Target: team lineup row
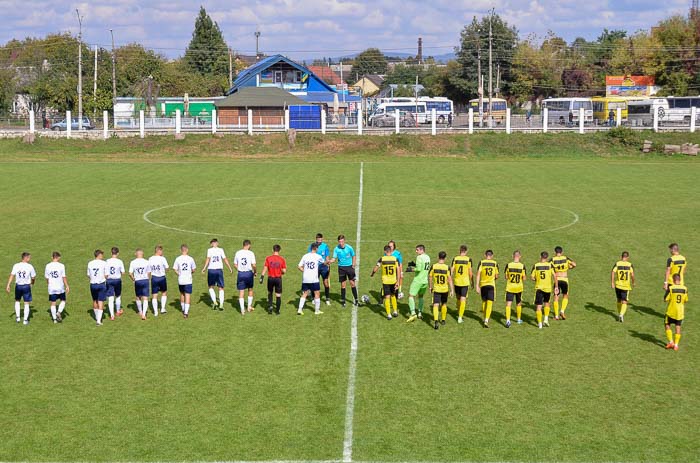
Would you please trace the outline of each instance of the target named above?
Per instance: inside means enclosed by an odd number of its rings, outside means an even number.
[[[403,257],[393,240],[384,247],[384,254],[377,262],[370,276],[381,273],[382,287],[381,295],[388,320],[398,317],[397,298],[401,300],[404,272],[414,274],[409,293],[409,323],[422,318],[425,292],[432,292],[434,330],[446,323],[448,296],[457,296],[458,323],[463,323],[469,287],[474,287],[482,302],[483,327],[488,328],[495,300],[495,284],[500,275],[500,269],[491,250],[487,250],[475,270],[466,245],[461,246],[459,252],[448,266],[446,251],[439,252],[437,263],[432,263],[423,245],[415,246],[416,259],[404,268]],[[338,236],[338,244],[331,253],[320,232],[297,266],[302,273],[302,287],[297,314],[302,315],[307,298],[313,295],[314,314],[321,314],[321,283],[324,290],[326,304],[330,305],[330,265],[337,262],[342,306],[346,306],[346,286],[350,283],[354,306],[359,304],[356,283],[356,258],[354,249],[346,243],[343,235]],[[565,320],[569,297],[569,270],[576,268],[576,263],[563,254],[563,249],[557,246],[552,257],[544,250],[530,272],[530,279],[535,282],[535,300],[537,323],[540,329],[549,325],[549,316],[553,306],[555,320]],[[127,271],[134,285],[138,314],[145,320],[151,304],[154,316],[166,312],[168,260],[163,256],[163,246],[155,246],[154,255],[146,260],[143,249],[137,249]],[[123,314],[121,299],[122,277],[126,272],[123,261],[119,257],[119,248],[113,247],[110,258],[105,260],[103,251],[98,249],[87,267],[96,324],[101,326],[106,301],[111,321]],[[671,256],[667,261],[664,285],[667,303],[666,332],[669,342],[667,347],[677,349],[687,296],[684,280],[687,262],[679,252],[678,244],[669,245]],[[257,262],[249,240],[244,240],[242,249],[235,253],[233,263],[236,268],[239,308],[242,315],[254,310],[254,281],[257,274]],[[212,239],[201,271],[206,274],[212,306],[220,310],[224,308],[224,265],[233,274],[233,268],[217,239]],[[13,266],[6,289],[10,294],[13,278],[15,282],[15,321],[20,322],[21,302],[24,302],[24,325],[28,324],[36,272],[30,263],[31,255],[25,251],[20,262]],[[514,251],[512,260],[504,268],[506,327],[510,327],[512,306],[515,301],[517,323],[521,324],[522,299],[527,273],[520,251]],[[54,323],[61,322],[66,303],[66,295],[70,290],[60,253],[54,252],[43,273],[48,283],[50,311]],[[281,309],[282,279],[288,269],[279,245],[274,245],[272,254],[266,257],[259,281],[261,285],[267,275],[268,313],[279,314]],[[611,287],[615,290],[619,322],[624,321],[629,295],[635,283],[634,269],[626,251],[611,270]],[[194,272],[198,267],[184,244],[172,267],[177,275],[182,314],[188,319]],[[675,337],[670,334],[671,323],[676,327]],[[363,303],[369,303],[369,296],[363,296]]]

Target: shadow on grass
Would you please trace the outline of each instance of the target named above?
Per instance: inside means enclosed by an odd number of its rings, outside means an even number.
[[[664,318],[664,314],[659,312],[658,312],[652,308],[644,306],[639,306],[634,304],[630,304],[630,308],[636,311],[646,315],[654,316],[660,318]]]
[[[661,347],[665,347],[665,343],[661,340],[654,336],[648,333],[642,333],[635,330],[629,330],[630,336],[655,345]]]
[[[616,320],[618,317],[617,311],[613,311],[605,307],[596,304],[592,302],[587,302],[584,307],[586,310],[595,311],[602,314],[608,315]]]

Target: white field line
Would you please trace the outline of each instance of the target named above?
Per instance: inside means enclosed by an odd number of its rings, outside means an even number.
[[[357,306],[353,304],[352,310],[351,331],[351,343],[349,356],[348,379],[348,384],[346,398],[345,429],[343,447],[343,463],[350,463],[352,459],[353,433],[356,370],[358,342],[358,317]],[[363,199],[363,179],[364,163],[360,162],[360,169],[357,221],[356,240],[356,269],[357,281],[359,281],[360,269],[361,237],[362,221]]]

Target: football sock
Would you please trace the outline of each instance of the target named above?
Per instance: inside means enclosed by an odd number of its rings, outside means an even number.
[[[507,305],[505,309],[506,320],[509,321],[510,321],[511,317],[511,306],[509,305]]]
[[[152,305],[154,313],[155,314],[157,313],[158,307],[158,303],[157,296],[152,298]]]
[[[493,305],[493,301],[487,301],[486,304],[485,320],[489,320],[491,316],[492,312]]]
[[[306,299],[303,295],[300,299],[298,309],[299,311],[303,311],[302,310],[305,304],[306,300]]]
[[[316,299],[314,299],[314,304],[315,312],[318,313],[320,312],[320,308],[321,302],[320,298]]]
[[[673,342],[673,334],[671,329],[666,329],[665,331],[667,339],[668,339],[669,343]]]
[[[103,310],[97,309],[95,309],[95,315],[97,323],[101,323],[103,314]]]
[[[276,298],[276,308],[277,312],[280,312],[281,306],[281,298],[282,297],[278,296]]]
[[[546,319],[549,316],[550,312],[550,307],[548,306],[544,306],[544,315]]]
[[[558,316],[559,312],[559,304],[558,300],[555,300],[553,304],[554,310],[556,315]]]
[[[109,296],[107,302],[109,311],[111,316],[113,316],[114,306],[115,297],[113,296]]]
[[[482,314],[484,314],[486,309],[486,301],[482,301],[481,306],[481,310]]]
[[[185,303],[184,305],[183,303],[183,310],[184,314],[188,314],[189,312],[190,304]]]
[[[269,293],[268,291],[268,307],[271,307],[272,305],[273,294],[271,290]]]
[[[397,301],[396,296],[391,296],[391,302],[392,308],[394,312],[397,312]]]
[[[621,302],[617,302],[617,312],[619,316],[621,313],[621,306],[622,306]]]
[[[25,302],[24,307],[24,321],[25,321],[29,320],[30,310],[30,304]]]
[[[438,305],[434,305],[433,308],[433,317],[436,322],[439,320],[439,310]]]
[[[185,304],[183,300],[181,300],[180,302],[181,304],[181,308],[184,315],[185,312]]]
[[[356,287],[352,287],[351,289],[353,296],[354,300],[357,301],[358,301],[358,296],[357,289]]]
[[[116,309],[117,311],[121,310],[121,296],[119,296],[115,298],[115,303]]]
[[[462,300],[460,299],[458,303],[458,314],[460,318],[462,318],[464,314],[466,307],[466,300]]]
[[[253,303],[254,297],[252,296],[248,296],[247,300],[248,304],[248,308],[252,308],[253,307]]]
[[[57,315],[56,314],[56,306],[54,305],[53,304],[50,308],[51,316],[53,320],[56,320]]]
[[[164,310],[166,309],[167,296],[163,295],[162,297],[161,295],[161,309]]]
[[[681,338],[681,334],[676,332],[674,342],[675,345],[679,345],[679,342]]]
[[[139,298],[138,300],[137,298],[136,303],[139,314],[143,314],[142,306],[142,302]]]
[[[568,298],[564,298],[562,301],[561,307],[561,311],[562,313],[566,311],[568,304]]]
[[[620,315],[623,316],[624,316],[627,310],[628,305],[626,302],[620,304]]]
[[[447,305],[445,304],[443,304],[441,308],[441,320],[444,321],[446,320],[447,312]]]
[[[409,297],[409,302],[408,300],[410,312],[411,315],[415,315],[415,300],[413,297]]]
[[[223,289],[219,289],[219,297],[220,305],[223,305],[224,303],[224,291]],[[214,303],[216,303],[216,299],[214,297]]]
[[[346,301],[346,288],[341,288],[341,301],[344,302]]]
[[[209,292],[210,297],[213,304],[217,304],[216,294],[214,288],[209,288],[208,292]]]
[[[384,305],[387,316],[390,316],[391,314],[391,302],[389,298],[384,298]]]
[[[518,320],[521,320],[522,308],[522,306],[521,305],[517,305],[516,308],[516,315]]]
[[[326,300],[330,300],[330,289],[329,287],[325,287],[324,289],[325,297]]]
[[[543,311],[539,310],[536,312],[536,316],[538,324],[542,323],[542,312]]]
[[[63,313],[63,312],[65,308],[66,303],[65,301],[61,301],[58,306],[58,313]]]
[[[239,298],[239,306],[242,313],[245,309],[245,302],[244,298]]]
[[[15,310],[16,318],[20,319],[20,311],[21,309],[20,302],[15,302]]]
[[[423,313],[424,304],[424,300],[422,297],[418,299],[418,313]]]

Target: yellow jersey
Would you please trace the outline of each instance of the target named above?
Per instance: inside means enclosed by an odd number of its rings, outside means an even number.
[[[554,256],[550,261],[556,273],[566,273],[570,269],[569,265],[571,261],[567,256],[561,255],[563,256]],[[563,281],[568,282],[568,274],[567,276],[559,277],[559,281]]]
[[[449,277],[449,268],[446,264],[437,262],[431,268],[429,275],[433,284],[433,292],[440,293],[449,293],[448,275]]]
[[[395,285],[398,281],[398,259],[394,256],[383,256],[379,259],[378,264],[381,267],[382,283],[386,285]]]
[[[478,268],[478,272],[480,276],[480,287],[489,286],[495,286],[495,282],[496,278],[499,274],[499,269],[498,265],[496,261],[492,259],[485,259],[480,262]]]
[[[535,278],[535,289],[545,292],[551,293],[553,289],[553,283],[554,269],[551,262],[541,262],[534,265],[531,274],[531,276]]]
[[[667,317],[677,320],[684,320],[684,306],[688,299],[688,289],[683,285],[672,285],[669,286],[669,292],[665,299],[668,303],[666,314]]]
[[[684,283],[684,274],[687,262],[684,256],[680,255],[674,255],[669,257],[667,261],[667,268],[671,268],[667,282],[669,285],[673,284],[673,274],[680,274],[680,282],[682,286]]]
[[[472,267],[472,261],[470,257],[466,256],[456,256],[452,262],[452,270],[453,282],[455,286],[466,287],[470,287],[470,281],[469,274]]]
[[[632,289],[631,282],[631,277],[634,272],[633,265],[628,261],[619,261],[613,266],[612,271],[614,274],[615,288],[622,290],[629,291]]]
[[[526,277],[526,272],[524,264],[520,262],[511,262],[505,266],[505,276],[507,284],[506,287],[506,292],[513,293],[522,293],[524,289],[524,281]]]

